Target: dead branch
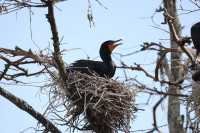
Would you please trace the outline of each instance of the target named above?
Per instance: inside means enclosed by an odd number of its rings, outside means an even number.
[[[152,95],[153,94],[155,95],[156,94],[168,95],[177,96],[184,97],[188,97],[188,95],[180,94],[171,93],[160,91],[156,88],[154,87],[155,88],[150,88],[140,82],[136,79],[133,79],[134,82],[135,80],[137,84],[135,84],[136,87],[141,90],[146,90],[149,92],[146,92]],[[152,93],[153,91],[154,93]]]
[[[4,48],[0,48],[0,53],[3,53],[1,54],[0,55],[0,59],[1,59],[6,62],[6,64],[3,71],[1,71],[0,80],[4,79],[3,78],[7,80],[12,80],[18,83],[18,82],[15,78],[22,76],[28,76],[26,77],[32,76],[39,75],[46,72],[44,68],[36,72],[30,73],[29,74],[28,70],[22,67],[21,66],[21,65],[28,64],[36,63],[41,64],[48,64],[48,66],[56,66],[56,62],[46,55],[45,56],[41,53],[40,55],[34,54],[31,50],[27,51],[24,50],[16,46],[14,50]],[[2,55],[3,54],[8,55],[12,57],[22,57],[18,59],[15,59],[13,62],[12,60]],[[17,72],[13,74],[8,73],[8,71],[9,69],[15,71]],[[28,61],[28,59],[31,59],[31,61]],[[14,68],[14,69],[12,68],[13,66]]]
[[[38,8],[42,8],[47,7],[46,3],[38,3],[30,1],[26,1],[22,0],[23,1],[17,0],[4,0],[4,2],[0,3],[0,15],[8,14],[12,12],[17,11],[24,8],[29,8],[33,7]]]
[[[52,123],[42,115],[39,112],[35,111],[35,109],[26,102],[20,98],[17,97],[12,94],[1,87],[0,88],[0,95],[4,97],[14,104],[19,108],[27,112],[28,113],[37,120],[45,127],[47,131],[49,131],[53,133],[61,133],[61,131],[59,131],[57,127],[55,127],[53,123]]]
[[[135,63],[136,67],[131,66],[127,66],[124,62],[120,62],[122,63],[122,66],[120,67],[118,66],[117,68],[121,68],[135,70],[142,71],[147,75],[145,76],[152,78],[153,79],[155,78],[151,75],[143,68],[138,64]]]
[[[138,64],[135,63],[136,67],[130,66],[128,66],[122,62],[123,66],[119,66],[121,67],[117,66],[117,68],[120,68],[134,70],[143,71],[146,75],[148,77],[154,80],[155,81],[157,81],[161,83],[166,83],[170,85],[174,85],[180,88],[181,89],[183,89],[180,83],[179,84],[179,80],[178,82],[173,82],[167,81],[163,79],[159,79],[155,80],[155,77],[150,74],[143,68]]]
[[[138,133],[139,132],[147,132],[149,130],[153,130],[151,129],[142,129],[140,130],[130,131],[131,133],[134,132]],[[157,128],[161,128],[167,126],[167,124],[163,125],[162,125]]]
[[[35,63],[36,62],[40,64],[42,63],[46,63],[53,66],[56,66],[56,62],[52,59],[47,56],[43,55],[39,55],[35,54],[31,51],[31,49],[28,51],[26,51],[22,49],[17,46],[16,45],[15,50],[13,50],[5,48],[0,48],[0,53],[9,54],[13,56],[23,56],[23,58],[22,58],[17,61],[16,62],[16,63],[21,64],[27,63],[27,61],[23,62],[22,61],[27,58],[30,58],[34,60],[32,63]],[[1,55],[0,58],[2,57],[3,61],[4,60],[2,56]],[[5,59],[6,63],[8,60],[6,61]],[[31,63],[30,61],[29,63]]]
[[[142,45],[141,51],[147,50],[151,47],[154,46],[158,46],[158,47],[163,49],[167,52],[181,52],[181,50],[176,48],[168,48],[162,45],[163,44],[154,43],[156,42],[147,43],[149,42],[144,42],[143,46],[142,44],[141,47]]]
[[[151,133],[156,130],[160,133],[161,133],[161,132],[158,127],[157,125],[156,116],[156,110],[157,108],[160,104],[167,96],[168,95],[164,95],[155,105],[153,108],[153,115],[154,125],[153,123],[154,127],[151,131],[147,132],[150,133]]]
[[[167,24],[168,23],[170,30],[172,34],[173,38],[182,50],[182,52],[183,50],[190,59],[193,66],[195,65],[195,59],[193,55],[192,54],[185,45],[185,43],[191,43],[190,38],[191,37],[179,37],[176,32],[173,24],[174,22],[174,18],[171,16],[169,14],[166,9],[166,8],[159,7],[161,8],[156,10],[158,12],[164,11],[164,15],[163,13],[165,20],[163,23],[163,24]]]
[[[199,8],[200,8],[200,7],[197,2],[196,0],[195,1],[195,2],[191,0],[188,0],[195,5]]]
[[[161,62],[162,64],[164,59],[165,60],[164,64],[165,66],[165,70],[170,70],[166,68],[168,68],[167,65],[166,54],[169,52],[181,52],[181,50],[177,48],[168,48],[160,44],[154,43],[155,42],[147,43],[148,42],[144,43],[142,46],[141,44],[142,48],[141,50],[144,51],[142,50],[147,50],[151,47],[154,46],[158,46],[160,48],[160,52],[164,51],[163,52],[161,55],[161,56],[157,62],[155,70],[155,76],[154,80],[157,81],[159,81],[158,77],[158,73]],[[168,74],[169,81],[172,81],[172,74],[171,76],[170,71],[168,71],[167,75]]]

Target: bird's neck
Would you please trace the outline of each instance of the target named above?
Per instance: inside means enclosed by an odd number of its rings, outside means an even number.
[[[104,63],[108,64],[112,63],[112,61],[111,54],[107,55],[101,55],[101,59],[102,59]]]

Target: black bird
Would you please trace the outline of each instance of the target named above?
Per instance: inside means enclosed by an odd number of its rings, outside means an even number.
[[[197,50],[196,55],[197,57],[200,52],[200,22],[199,22],[195,24],[191,27],[191,36],[195,49]]]
[[[117,46],[122,44],[123,43],[114,44],[116,43],[122,40],[123,39],[120,39],[115,41],[111,40],[105,42],[101,45],[99,53],[100,53],[100,56],[103,61],[104,62],[99,61],[85,60],[78,60],[71,65],[70,68],[73,70],[90,75],[97,75],[101,77],[106,77],[111,78],[113,77],[115,73],[116,67],[115,63],[112,61],[111,54],[112,52]]]
[[[191,27],[191,36],[195,49],[197,50],[196,55],[199,59],[199,57],[198,56],[200,52],[200,22],[199,22],[195,24]],[[195,81],[200,81],[200,70],[196,71],[192,76],[192,79]],[[198,61],[200,60],[198,59],[197,59]]]

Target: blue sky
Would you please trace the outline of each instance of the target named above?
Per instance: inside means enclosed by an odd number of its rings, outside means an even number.
[[[67,49],[80,48],[84,50],[74,50],[66,52],[63,56],[64,61],[69,64],[78,59],[86,59],[87,55],[92,59],[100,60],[99,55],[99,48],[102,42],[109,40],[123,39],[123,44],[115,49],[113,53],[127,54],[140,49],[140,45],[144,42],[162,42],[165,46],[169,46],[169,40],[159,40],[162,39],[169,39],[169,35],[163,31],[152,27],[151,25],[155,26],[150,18],[162,2],[158,0],[108,0],[101,0],[102,4],[109,9],[105,9],[96,2],[92,0],[92,7],[95,27],[90,27],[87,17],[88,4],[87,0],[70,0],[56,4],[56,6],[61,10],[55,9],[55,16],[60,39],[63,37],[61,49]],[[13,49],[16,45],[26,50],[30,49],[33,51],[38,52],[38,47],[33,42],[31,38],[30,23],[30,13],[28,9],[23,9],[16,12],[0,16],[0,47],[3,47]],[[0,103],[1,107],[0,112],[0,117],[1,133],[17,133],[29,127],[36,127],[37,121],[25,112],[17,108],[11,103],[4,98],[0,96]],[[31,21],[32,37],[34,41],[39,47],[41,49],[45,49],[50,44],[52,49],[52,41],[50,38],[52,37],[49,24],[45,16],[47,13],[47,8],[32,8],[33,15],[31,15]],[[25,100],[37,110],[41,113],[43,113],[45,109],[45,104],[49,101],[46,95],[36,95],[39,89],[38,87],[26,86],[7,85],[0,83],[0,85],[17,96]],[[132,125],[131,130],[136,130],[152,128],[152,107],[159,98],[159,96],[153,98],[148,106],[140,106],[140,108],[144,108],[145,111],[136,113],[138,117]],[[148,64],[156,61],[157,57],[157,54],[153,52],[145,52],[122,58],[122,60],[128,65],[133,65],[134,61],[139,64]],[[190,27],[195,23],[199,21],[199,17],[198,13],[183,15],[179,15],[182,26],[186,26],[183,30],[183,35],[190,35]],[[142,82],[150,87],[155,86],[159,88],[159,84],[146,77],[142,72],[131,71],[127,71],[129,77],[136,77]],[[165,103],[162,110],[160,106],[158,112],[158,121],[159,125],[167,124],[167,104]],[[154,17],[155,23],[159,25],[162,28],[168,30],[168,26],[159,24],[164,21],[162,13],[157,13]],[[45,76],[37,78],[20,78],[23,80],[29,82],[43,82]],[[136,103],[144,103],[148,97],[145,93],[138,96]],[[196,9],[196,7],[189,2],[185,2],[181,5],[186,9]],[[118,68],[115,76],[122,80],[124,79],[123,71]],[[153,65],[145,65],[143,66],[148,72],[153,73],[154,69]],[[34,66],[26,66],[33,71],[40,65],[36,65]],[[164,133],[168,133],[168,129],[166,127],[161,129]],[[113,59],[119,67],[120,63],[114,56]],[[3,63],[0,62],[1,71],[3,67]],[[27,133],[31,133],[35,130],[28,130]],[[112,54],[118,58],[120,57],[116,54]],[[37,85],[42,85],[42,83],[38,83]],[[60,130],[65,131],[63,127]],[[180,9],[179,4],[178,7]]]

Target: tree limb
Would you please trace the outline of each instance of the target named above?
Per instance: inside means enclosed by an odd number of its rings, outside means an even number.
[[[54,11],[53,5],[54,7],[54,1],[50,0],[48,0],[47,4],[48,6],[48,14],[46,16],[49,22],[51,27],[52,35],[54,50],[53,57],[54,55],[54,60],[56,61],[58,68],[60,74],[64,81],[68,80],[67,79],[67,75],[66,68],[62,59],[60,51],[60,46],[58,33],[56,24],[55,20]]]
[[[156,130],[160,133],[161,133],[161,132],[158,127],[157,125],[156,114],[156,110],[157,108],[160,104],[167,96],[166,93],[155,105],[153,108],[153,115],[154,125],[153,123],[154,127],[154,128],[150,131],[147,133],[151,133]]]
[[[161,83],[166,83],[170,85],[174,85],[180,88],[181,89],[183,89],[181,85],[180,86],[179,82],[172,82],[161,79],[155,80],[155,77],[150,74],[143,68],[138,64],[134,64],[136,65],[136,67],[130,66],[125,65],[122,61],[123,66],[119,67],[116,68],[119,68],[128,69],[142,71],[146,74],[147,77],[149,77],[155,81],[157,81]]]
[[[171,16],[169,14],[166,8],[159,7],[161,8],[155,11],[159,12],[164,11],[165,22],[162,24],[164,24],[168,23],[171,33],[174,39],[179,46],[186,54],[190,59],[193,66],[195,65],[195,59],[191,52],[190,52],[186,46],[185,45],[184,47],[185,43],[189,43],[191,42],[189,37],[179,37],[176,32],[173,24],[174,22],[174,18]]]
[[[47,130],[51,132],[52,133],[61,133],[61,131],[59,131],[57,127],[55,127],[53,123],[52,123],[42,115],[38,112],[33,109],[33,107],[28,104],[28,103],[21,99],[15,96],[1,87],[0,88],[0,95],[2,96],[14,104],[19,108],[31,115],[33,117],[41,123],[46,129]]]

